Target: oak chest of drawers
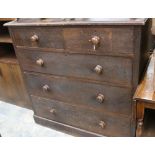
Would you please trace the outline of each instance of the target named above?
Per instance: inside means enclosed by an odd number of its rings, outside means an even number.
[[[68,133],[80,136],[134,136],[136,127],[135,122],[135,104],[132,100],[132,98],[148,59],[150,20],[142,19],[77,19],[71,20],[67,19],[21,19],[7,24],[9,28],[13,41],[16,54],[23,72],[25,82],[33,105],[34,117],[36,122]]]

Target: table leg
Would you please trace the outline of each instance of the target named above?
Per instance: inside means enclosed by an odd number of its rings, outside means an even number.
[[[143,122],[144,118],[144,109],[145,111],[144,107],[144,103],[140,102],[137,102],[137,109],[136,107],[137,113],[137,123],[136,136],[139,137],[142,135]]]

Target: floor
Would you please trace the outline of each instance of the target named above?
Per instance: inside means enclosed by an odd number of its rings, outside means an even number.
[[[4,137],[66,137],[71,136],[66,134],[65,134],[40,125],[36,124],[33,119],[33,111],[10,104],[5,102],[0,101],[0,132],[3,138]]]

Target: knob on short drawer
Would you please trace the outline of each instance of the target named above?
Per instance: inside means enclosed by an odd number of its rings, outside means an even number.
[[[37,61],[36,59],[36,64],[40,66],[43,66],[44,65],[44,61],[42,59],[38,59]]]
[[[103,94],[98,94],[96,98],[96,99],[99,103],[103,103],[103,102],[105,98]]]
[[[48,85],[45,85],[42,87],[43,91],[49,91],[50,89]]]
[[[97,74],[101,74],[103,69],[102,66],[98,65],[94,68],[94,70]]]
[[[93,44],[93,50],[96,50],[97,46],[99,46],[100,41],[100,37],[96,36],[92,37],[89,41]]]
[[[30,38],[32,42],[36,42],[40,39],[39,38],[35,33],[32,37],[31,35],[31,38]]]
[[[99,125],[101,128],[105,128],[106,124],[104,121],[100,121],[99,124]]]

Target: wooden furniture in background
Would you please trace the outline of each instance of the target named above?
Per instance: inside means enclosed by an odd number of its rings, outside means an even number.
[[[134,96],[134,101],[135,99],[137,107],[136,105],[137,116],[136,121],[137,119],[137,125],[136,136],[140,136],[142,135],[144,120],[145,109],[147,108],[150,109],[155,109],[155,94],[153,85],[154,81],[155,71],[154,67],[155,59],[152,53],[149,64],[146,71],[145,75],[141,82],[137,88],[136,92]]]
[[[9,28],[18,60],[23,71],[24,77],[31,100],[33,104],[35,122],[72,134],[83,136],[135,136],[136,122],[135,104],[132,102],[132,98],[149,57],[149,41],[151,20],[141,19],[99,19],[87,18],[83,19],[23,19],[6,24]]]
[[[4,18],[0,18],[0,100],[1,100],[17,105],[22,107],[31,108],[31,103],[29,100],[28,94],[27,94],[23,80],[23,79],[18,61],[16,57],[12,43],[12,40],[9,34],[7,27],[4,27],[3,24],[9,21],[11,21],[14,19]]]

